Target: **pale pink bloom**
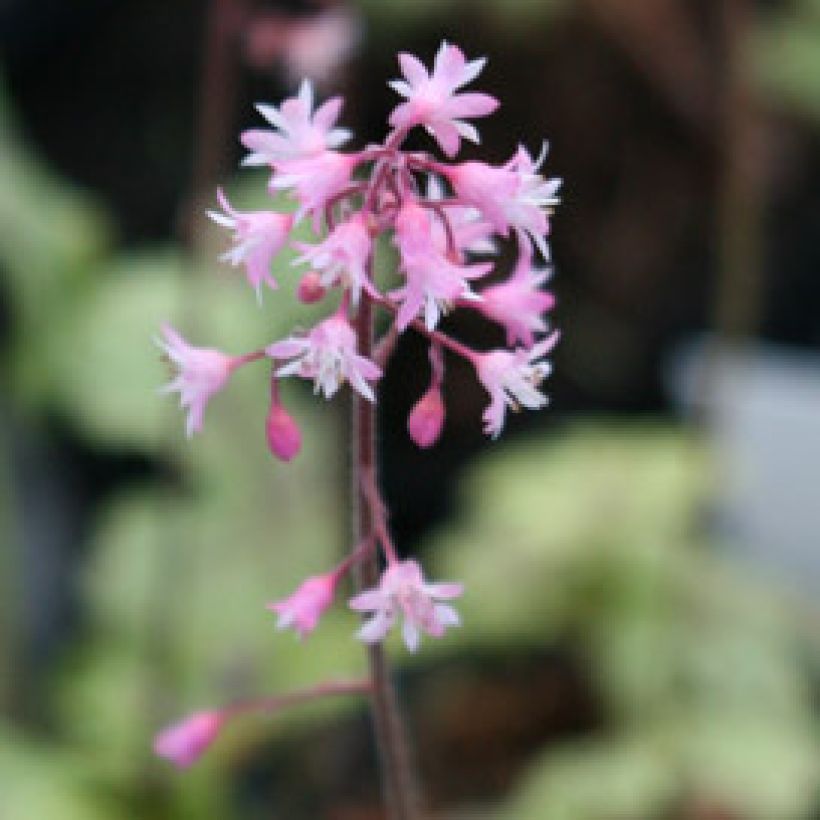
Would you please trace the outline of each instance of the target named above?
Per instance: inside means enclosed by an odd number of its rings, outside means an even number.
[[[549,268],[537,268],[532,265],[532,247],[527,240],[520,242],[520,255],[512,275],[504,282],[486,288],[480,292],[482,299],[474,304],[476,309],[505,328],[507,337],[507,344],[511,346],[518,342],[527,347],[532,346],[535,335],[547,331],[547,325],[543,314],[553,308],[555,300],[552,294],[540,288],[550,275]]]
[[[477,376],[490,395],[491,400],[483,415],[485,433],[496,439],[503,429],[507,405],[516,410],[521,406],[531,409],[539,409],[547,404],[547,399],[538,389],[539,385],[551,372],[551,364],[543,359],[555,345],[559,337],[558,332],[554,332],[530,349],[520,348],[514,351],[495,350],[479,355],[476,364]]]
[[[325,288],[340,284],[350,289],[354,307],[358,303],[362,287],[372,293],[376,293],[368,278],[367,267],[372,247],[372,241],[366,226],[364,216],[357,213],[334,228],[323,242],[316,245],[298,244],[304,254],[295,260],[295,264],[310,263],[314,269],[320,273],[319,284]]]
[[[558,203],[557,193],[561,183],[559,179],[546,180],[537,173],[544,155],[535,163],[524,147],[520,145],[515,155],[503,167],[496,167],[480,162],[472,161],[449,167],[441,166],[459,199],[478,208],[499,234],[507,236],[511,228],[529,236],[545,258],[549,258],[549,251],[544,237],[549,233],[548,217],[553,206]]]
[[[397,317],[398,330],[402,331],[422,312],[427,330],[433,330],[442,314],[448,312],[454,302],[458,299],[479,299],[471,289],[468,281],[485,275],[492,268],[492,264],[460,265],[449,261],[437,247],[432,233],[431,215],[415,201],[408,200],[398,213],[395,224],[395,243],[399,249],[401,257],[401,267],[405,275],[405,285],[391,292],[390,296],[401,301]]]
[[[286,99],[278,109],[275,105],[259,104],[255,108],[277,131],[253,129],[243,132],[241,136],[242,144],[252,152],[242,161],[245,166],[271,166],[277,162],[311,156],[329,149],[337,149],[352,136],[348,129],[334,128],[343,104],[341,97],[330,98],[313,113],[313,89],[310,81],[304,79],[296,97]]]
[[[273,359],[293,359],[277,370],[276,376],[281,377],[296,375],[314,380],[316,393],[320,391],[329,399],[347,379],[353,388],[368,400],[375,401],[375,395],[368,381],[375,381],[381,377],[381,370],[375,363],[357,353],[355,332],[342,314],[335,314],[316,326],[305,336],[293,336],[266,347],[266,354]]]
[[[451,205],[445,197],[444,188],[438,176],[432,174],[428,177],[427,198],[434,202],[440,202],[446,216],[456,252],[460,255],[466,252],[476,254],[493,254],[498,250],[492,239],[493,226],[482,218],[480,211],[475,207],[459,205]],[[432,223],[432,235],[434,243],[441,253],[447,254],[451,248],[447,230],[438,217]]]
[[[154,739],[153,750],[159,756],[167,759],[180,768],[188,767],[197,761],[217,737],[225,721],[225,716],[217,711],[201,711],[193,714],[161,731]]]
[[[204,411],[210,398],[224,387],[234,369],[241,363],[241,359],[229,356],[216,349],[200,348],[189,345],[175,329],[168,325],[163,325],[162,331],[164,338],[155,340],[177,373],[171,382],[161,388],[161,393],[180,392],[180,406],[188,409],[186,424],[186,433],[188,437],[202,429]]]
[[[277,400],[271,404],[266,420],[266,436],[269,448],[273,455],[284,462],[289,462],[297,455],[301,447],[301,434],[298,426],[293,418]]]
[[[261,286],[263,282],[273,289],[279,287],[270,272],[271,261],[283,247],[287,240],[293,224],[293,215],[268,211],[242,212],[235,210],[230,204],[222,189],[218,189],[217,196],[224,213],[208,211],[208,215],[212,220],[233,231],[234,247],[219,257],[234,266],[244,265],[248,281],[256,291],[257,297],[261,299]]]
[[[411,439],[421,448],[425,449],[434,445],[440,436],[445,418],[445,407],[442,394],[438,385],[433,384],[428,389],[414,405],[408,417],[407,427]]]
[[[461,137],[476,143],[480,141],[477,129],[462,119],[490,115],[500,104],[495,98],[483,93],[456,93],[458,89],[475,79],[486,62],[484,58],[468,62],[459,48],[443,41],[436,55],[432,74],[413,54],[399,53],[399,62],[404,79],[391,81],[389,85],[406,100],[394,109],[389,120],[391,126],[397,129],[407,129],[420,124],[435,138],[444,153],[449,157],[455,156],[459,150]]]
[[[312,304],[319,301],[325,296],[326,290],[321,283],[321,277],[319,273],[315,271],[309,271],[301,277],[297,290],[297,296],[300,301],[305,304]]]
[[[357,633],[357,637],[367,643],[375,643],[383,640],[395,622],[399,614],[403,615],[402,635],[407,648],[414,653],[418,647],[422,630],[433,637],[442,637],[446,629],[460,624],[459,615],[453,607],[438,601],[456,598],[462,594],[463,586],[458,583],[427,583],[418,562],[411,560],[390,564],[383,574],[378,587],[362,592],[350,600],[349,606],[356,611],[373,613]]]
[[[267,605],[267,609],[278,614],[277,628],[281,630],[292,627],[303,638],[315,629],[322,614],[329,608],[333,601],[337,579],[333,572],[325,575],[312,577],[305,580],[291,596],[280,601]]]
[[[295,221],[299,221],[307,214],[312,214],[314,227],[318,231],[324,208],[335,196],[343,191],[350,181],[351,175],[358,160],[358,155],[340,153],[333,151],[324,151],[313,155],[275,162],[276,172],[270,182],[270,188],[278,190],[286,190],[293,189],[300,206],[295,215]]]

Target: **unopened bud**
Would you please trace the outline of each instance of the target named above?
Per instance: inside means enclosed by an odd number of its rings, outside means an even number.
[[[165,729],[155,737],[153,747],[155,754],[165,758],[181,768],[185,768],[195,763],[216,738],[221,730],[225,718],[219,711],[202,711],[193,714],[179,722]]]
[[[325,288],[321,283],[320,275],[315,271],[309,271],[300,280],[297,291],[297,296],[300,301],[305,304],[311,304],[317,302],[323,298],[326,292]]]
[[[441,433],[445,418],[445,408],[441,391],[437,386],[431,386],[413,407],[409,415],[407,425],[409,434],[413,441],[421,448],[428,448],[435,444]]]
[[[295,421],[277,401],[271,405],[266,421],[266,435],[269,448],[273,455],[283,461],[288,462],[297,455],[301,447],[301,433]]]

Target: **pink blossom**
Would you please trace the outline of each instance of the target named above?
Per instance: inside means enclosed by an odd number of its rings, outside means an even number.
[[[210,398],[224,387],[234,369],[241,363],[241,359],[231,357],[215,349],[200,348],[189,345],[179,333],[169,325],[164,325],[161,330],[165,338],[155,340],[165,354],[169,362],[176,370],[175,378],[161,389],[161,393],[180,392],[180,406],[188,409],[186,424],[186,433],[188,437],[202,429],[204,411]]]
[[[293,336],[266,347],[266,354],[273,359],[293,359],[290,363],[278,369],[276,375],[280,377],[295,375],[314,380],[316,393],[320,391],[329,399],[347,379],[352,387],[369,401],[375,401],[375,396],[369,382],[381,378],[381,370],[376,364],[356,352],[356,334],[344,316],[338,312],[317,325],[305,336]]]
[[[481,162],[472,161],[449,167],[442,166],[459,199],[478,208],[499,234],[507,236],[511,227],[529,236],[545,258],[549,258],[549,251],[544,237],[549,233],[548,216],[558,201],[557,194],[561,181],[557,179],[544,180],[537,172],[543,160],[543,154],[536,163],[522,145],[515,154],[503,167],[494,167]]]
[[[554,332],[530,349],[519,348],[513,352],[506,350],[495,350],[479,355],[476,364],[478,378],[490,395],[491,400],[483,415],[486,433],[496,439],[504,427],[506,406],[516,409],[521,405],[530,409],[539,409],[547,404],[547,398],[538,390],[538,386],[550,374],[551,366],[548,361],[540,361],[557,343],[559,336],[558,332]]]
[[[397,327],[402,332],[422,311],[428,331],[434,329],[443,313],[447,312],[458,298],[473,299],[479,298],[471,289],[468,281],[484,275],[492,268],[492,264],[458,265],[448,260],[436,246],[432,232],[430,214],[411,198],[402,207],[397,216],[395,226],[395,242],[401,253],[401,266],[405,276],[405,285],[391,292],[390,296],[402,302],[397,315]]]
[[[440,387],[432,384],[413,407],[408,417],[407,427],[411,439],[421,448],[425,449],[434,445],[440,436],[445,418],[445,407]]]
[[[243,132],[241,138],[242,144],[252,152],[244,160],[242,164],[252,166],[271,166],[277,162],[311,156],[332,149],[338,148],[350,138],[351,134],[348,130],[334,127],[344,101],[338,97],[327,100],[313,113],[313,89],[310,81],[304,79],[296,97],[286,99],[279,108],[273,105],[257,104],[257,110],[277,131],[253,129]]]
[[[337,225],[324,241],[316,245],[299,244],[300,249],[304,251],[295,263],[309,263],[320,273],[319,284],[324,287],[340,284],[350,289],[354,306],[358,304],[362,287],[364,287],[371,293],[376,293],[368,279],[367,266],[371,254],[372,242],[362,214],[354,214],[351,218]]]
[[[276,172],[270,182],[271,189],[284,190],[293,189],[300,206],[295,215],[295,221],[299,221],[307,214],[312,214],[314,227],[318,232],[325,205],[347,186],[358,160],[358,154],[345,154],[333,151],[324,151],[308,156],[274,162]]]
[[[278,401],[273,401],[269,410],[266,420],[266,437],[270,451],[276,457],[285,462],[291,461],[298,453],[301,447],[301,434],[298,426],[293,418]]]
[[[461,50],[443,41],[436,55],[432,75],[413,54],[399,53],[399,62],[404,79],[391,81],[390,86],[407,101],[394,108],[389,120],[391,126],[398,129],[407,129],[420,124],[435,138],[444,153],[449,157],[455,156],[459,150],[461,137],[476,143],[480,141],[477,129],[462,119],[490,115],[499,106],[496,99],[484,93],[456,93],[458,89],[475,79],[486,62],[484,58],[467,62]]]
[[[518,342],[528,347],[532,346],[535,334],[546,332],[547,326],[543,314],[554,306],[554,296],[540,288],[551,272],[548,268],[537,268],[532,266],[532,247],[527,240],[520,242],[519,259],[511,276],[504,282],[488,287],[481,291],[482,300],[475,303],[475,308],[492,320],[500,324],[506,329],[507,344],[511,346]]]
[[[372,617],[364,623],[357,633],[357,637],[368,644],[383,640],[395,622],[400,613],[403,617],[402,635],[408,649],[414,653],[419,646],[421,630],[434,637],[442,637],[446,628],[459,625],[461,620],[453,606],[437,602],[456,598],[462,594],[464,588],[458,583],[427,583],[418,562],[412,560],[390,564],[383,574],[378,587],[361,593],[350,600],[349,606],[356,611],[372,613]]]
[[[445,197],[443,186],[438,176],[432,174],[428,177],[427,192],[427,199],[433,202],[440,202],[449,226],[449,234],[452,238],[456,253],[460,255],[465,252],[477,254],[494,254],[497,249],[492,239],[493,229],[492,225],[482,218],[480,211],[475,207],[452,204]],[[432,234],[434,243],[441,253],[446,254],[450,253],[450,241],[447,230],[440,219],[434,219],[432,223]]]
[[[234,247],[219,258],[235,267],[241,264],[245,266],[247,279],[257,293],[257,297],[261,299],[261,286],[263,282],[273,289],[279,287],[270,272],[270,265],[273,258],[284,246],[293,225],[293,215],[268,211],[242,212],[233,209],[221,188],[217,190],[217,196],[224,213],[208,211],[208,216],[217,223],[234,231]]]
[[[321,616],[333,601],[337,579],[335,572],[324,575],[311,577],[304,581],[292,595],[278,602],[268,604],[266,608],[278,614],[277,628],[281,630],[293,627],[299,634],[303,638],[315,629]]]
[[[225,721],[225,716],[217,711],[201,711],[193,714],[161,731],[155,738],[153,748],[155,754],[169,760],[180,768],[188,767],[197,761],[217,737]]]

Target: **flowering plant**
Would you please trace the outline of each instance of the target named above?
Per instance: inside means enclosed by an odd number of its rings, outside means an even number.
[[[561,181],[540,176],[545,150],[536,161],[522,145],[508,162],[498,167],[475,161],[453,162],[463,139],[479,143],[479,133],[470,120],[492,114],[499,102],[487,94],[461,90],[483,70],[484,59],[468,61],[458,47],[444,42],[436,54],[432,72],[410,53],[398,55],[403,78],[389,84],[404,100],[389,115],[391,129],[383,143],[345,154],[340,148],[352,135],[336,125],[343,101],[335,97],[315,108],[311,84],[304,80],[297,95],[278,106],[256,106],[271,128],[243,132],[242,143],[250,151],[243,164],[271,169],[270,191],[288,191],[298,204],[295,213],[237,211],[221,190],[216,194],[222,211],[208,212],[212,220],[231,231],[233,245],[221,258],[243,271],[260,302],[264,288],[277,289],[270,262],[288,244],[292,226],[307,218],[320,238],[316,244],[292,243],[300,253],[295,262],[308,265],[295,290],[303,304],[336,298],[335,308],[313,327],[237,357],[188,344],[175,329],[165,326],[160,344],[176,372],[165,391],[177,391],[187,412],[187,435],[201,431],[206,406],[238,367],[264,359],[271,363],[267,440],[272,454],[286,462],[297,456],[301,443],[300,427],[281,402],[280,381],[292,376],[312,381],[315,391],[329,400],[348,382],[354,397],[354,496],[360,513],[353,550],[335,569],[305,580],[291,595],[268,606],[278,616],[278,628],[293,628],[302,638],[310,634],[334,599],[339,582],[355,567],[360,571],[360,590],[349,602],[350,608],[369,615],[356,635],[370,647],[372,677],[359,686],[348,683],[318,686],[317,694],[371,690],[377,703],[391,705],[375,689],[388,685],[380,644],[398,620],[407,649],[417,650],[422,633],[439,638],[460,619],[450,601],[463,592],[460,583],[429,583],[416,560],[400,560],[389,532],[386,509],[379,492],[374,455],[374,411],[378,384],[400,334],[412,330],[429,342],[430,384],[408,414],[408,434],[420,448],[432,447],[445,423],[445,353],[465,359],[490,398],[483,413],[484,431],[495,439],[503,430],[507,407],[537,409],[548,403],[539,386],[550,370],[548,357],[558,338],[544,317],[555,301],[542,287],[549,270],[535,263],[536,252],[548,263],[549,220]],[[226,719],[245,708],[235,705],[220,712],[200,712],[158,736],[155,751],[181,765],[191,764],[217,735]],[[503,328],[509,348],[475,351],[439,328],[442,316],[455,309],[476,311]],[[373,270],[374,241],[387,233],[398,251],[400,284],[391,290],[379,286]],[[482,287],[479,283],[494,270],[498,238],[514,242],[519,257],[507,281]],[[403,148],[406,136],[418,126],[426,130],[447,158]],[[373,340],[374,310],[383,310],[392,321],[380,339]],[[382,736],[382,750],[391,750],[391,738]]]

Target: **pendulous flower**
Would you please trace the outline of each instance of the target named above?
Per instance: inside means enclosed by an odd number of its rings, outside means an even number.
[[[244,265],[248,281],[256,292],[257,298],[261,299],[261,286],[264,282],[273,290],[279,286],[270,271],[271,261],[285,245],[295,220],[291,214],[268,211],[242,212],[233,208],[221,188],[217,190],[217,196],[224,213],[208,211],[208,215],[212,220],[234,232],[234,247],[220,256],[221,260],[226,261],[235,267]]]
[[[293,336],[268,346],[265,351],[267,356],[277,360],[293,359],[275,372],[277,377],[296,375],[314,380],[316,393],[321,391],[328,400],[347,379],[355,390],[370,401],[375,401],[375,395],[369,382],[381,378],[381,369],[369,359],[358,354],[356,344],[356,334],[343,314],[337,313],[317,325],[305,336]]]
[[[357,633],[357,637],[367,643],[375,643],[383,640],[400,614],[403,618],[402,635],[406,646],[413,653],[419,647],[421,632],[425,632],[433,637],[442,637],[448,627],[461,625],[459,615],[452,606],[440,602],[458,597],[463,593],[463,586],[459,583],[427,583],[418,563],[413,560],[391,563],[384,572],[377,588],[364,591],[350,600],[349,605],[355,611],[373,613]]]
[[[490,395],[491,400],[483,415],[485,433],[495,438],[501,433],[505,419],[506,406],[517,409],[519,405],[531,409],[539,409],[547,404],[547,399],[538,389],[540,384],[551,372],[551,364],[543,359],[557,343],[560,334],[556,331],[529,349],[519,348],[513,352],[499,349],[478,355],[476,365],[478,378]]]
[[[163,393],[179,391],[181,407],[188,409],[186,424],[186,435],[190,438],[194,432],[200,432],[203,424],[203,415],[209,399],[224,387],[234,369],[242,363],[242,359],[229,356],[216,349],[193,347],[171,326],[164,325],[162,331],[164,338],[155,340],[176,372],[173,380],[159,390]]]

